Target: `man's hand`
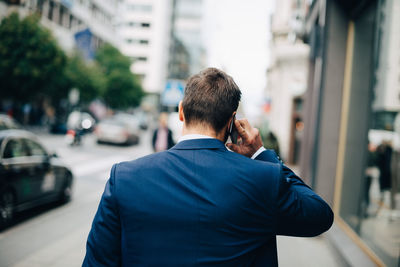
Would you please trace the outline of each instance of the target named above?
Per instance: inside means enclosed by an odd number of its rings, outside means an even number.
[[[235,120],[235,125],[237,129],[240,139],[238,139],[238,144],[227,143],[227,147],[233,151],[245,156],[251,158],[258,149],[263,146],[259,131],[258,129],[252,127],[246,119]]]

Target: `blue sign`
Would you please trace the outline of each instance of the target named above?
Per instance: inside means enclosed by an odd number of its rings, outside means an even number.
[[[73,0],[61,0],[61,3],[66,7],[70,9],[72,8],[73,4]]]
[[[184,81],[180,80],[167,80],[166,85],[163,92],[161,96],[161,103],[165,106],[177,106],[182,99],[183,99],[184,93],[185,84]]]
[[[86,29],[78,32],[74,35],[77,48],[82,54],[85,59],[89,60],[93,60],[95,55],[95,51],[93,39],[93,35],[89,28]]]

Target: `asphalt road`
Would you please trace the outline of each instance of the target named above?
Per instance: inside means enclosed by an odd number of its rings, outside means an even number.
[[[83,145],[78,147],[69,147],[65,144],[63,136],[42,133],[38,136],[49,150],[57,153],[62,160],[73,169],[74,181],[73,196],[71,202],[63,205],[46,205],[17,215],[16,222],[7,229],[0,233],[0,267],[67,267],[81,266],[84,255],[87,236],[112,165],[117,162],[134,159],[151,153],[150,138],[150,132],[144,132],[138,145],[126,146],[97,145],[93,136],[86,136],[83,141]],[[328,267],[341,266],[324,237],[308,238],[278,237],[278,255],[280,266],[324,266]]]

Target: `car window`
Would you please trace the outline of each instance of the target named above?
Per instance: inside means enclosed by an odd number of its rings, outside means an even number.
[[[11,141],[10,139],[6,145],[3,155],[3,158],[12,158],[28,156],[28,152],[21,139],[12,139]]]
[[[34,141],[29,139],[26,139],[24,140],[26,144],[29,151],[29,155],[32,156],[46,156],[47,154],[45,150],[41,145]]]
[[[8,128],[6,124],[4,122],[0,121],[0,130],[3,130],[8,129]]]

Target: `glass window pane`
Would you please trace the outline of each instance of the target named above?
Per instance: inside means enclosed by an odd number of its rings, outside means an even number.
[[[31,140],[27,139],[25,139],[25,144],[26,142],[27,147],[29,150],[29,155],[34,156],[46,156],[47,153],[46,152],[43,147],[39,144]]]
[[[6,145],[3,156],[5,158],[14,158],[28,156],[28,152],[24,145],[23,144],[22,140],[18,139],[13,139],[15,140],[10,140]]]

